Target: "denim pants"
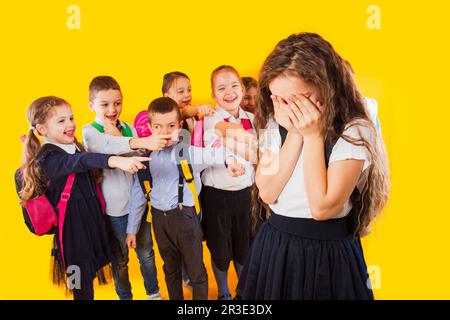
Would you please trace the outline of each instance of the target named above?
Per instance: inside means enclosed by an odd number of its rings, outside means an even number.
[[[129,251],[125,241],[127,236],[126,232],[128,220],[128,215],[118,217],[107,216],[110,234],[110,243],[112,255],[111,259],[114,281],[116,292],[121,300],[130,300],[133,298],[131,285],[129,279],[128,271]],[[155,256],[153,248],[153,243],[151,233],[151,224],[144,219],[136,236],[136,246],[135,250],[139,260],[141,273],[144,280],[144,284],[147,295],[150,295],[159,292],[156,267],[155,262]]]

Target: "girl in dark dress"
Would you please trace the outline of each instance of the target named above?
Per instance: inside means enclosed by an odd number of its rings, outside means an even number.
[[[137,172],[139,168],[144,168],[140,161],[144,161],[149,158],[132,157],[128,158],[84,152],[82,147],[76,140],[74,135],[76,127],[70,105],[61,98],[53,97],[43,97],[33,102],[27,110],[27,116],[31,127],[24,146],[25,160],[22,185],[20,196],[23,203],[32,198],[44,194],[56,208],[69,175],[76,174],[65,214],[54,237],[52,254],[53,268],[53,282],[59,285],[64,283],[76,300],[90,300],[94,299],[93,280],[97,277],[100,284],[106,283],[109,275],[110,254],[103,217],[102,206],[95,178],[101,176],[99,169],[108,168],[118,168],[131,173]],[[45,139],[42,146],[33,131],[36,131]]]
[[[259,142],[260,159],[256,169],[255,181],[260,197],[270,208],[270,217],[259,229],[239,280],[238,293],[243,299],[374,299],[359,237],[368,234],[371,223],[387,203],[390,186],[388,162],[383,143],[369,117],[363,101],[345,62],[327,41],[317,34],[302,33],[292,35],[279,42],[263,64],[259,79],[258,104],[256,110],[255,121]],[[256,196],[253,203],[259,203]]]

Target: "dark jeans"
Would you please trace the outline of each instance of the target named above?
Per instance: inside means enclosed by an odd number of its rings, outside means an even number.
[[[185,207],[181,210],[178,208],[168,211],[162,211],[152,208],[153,225],[156,241],[162,258],[164,262],[163,268],[165,273],[165,277],[170,299],[175,300],[184,300],[182,286],[182,261],[185,262],[187,271],[193,290],[193,299],[198,300],[206,300],[208,297],[208,279],[206,269],[203,262],[202,232],[199,220],[197,219],[194,207]]]
[[[128,219],[128,215],[118,217],[107,216],[111,234],[112,232],[111,246],[112,256],[111,260],[112,264],[114,281],[116,292],[121,300],[131,300],[133,296],[130,282],[128,272],[129,250],[125,242],[127,234],[126,233]],[[139,260],[141,273],[142,274],[147,295],[150,295],[159,292],[156,267],[155,262],[155,256],[153,248],[153,243],[151,235],[151,223],[143,221],[136,236],[136,246],[135,250]]]

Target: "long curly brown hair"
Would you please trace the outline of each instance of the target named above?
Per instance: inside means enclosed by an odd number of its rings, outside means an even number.
[[[367,180],[361,191],[361,206],[357,216],[357,232],[363,236],[370,232],[370,224],[386,205],[390,189],[389,168],[385,147],[372,122],[369,118],[363,97],[358,90],[348,63],[336,52],[330,43],[323,39],[320,35],[312,33],[302,33],[291,35],[278,43],[266,59],[259,74],[259,82],[257,104],[255,115],[255,127],[259,139],[261,130],[266,128],[269,119],[274,117],[274,111],[269,84],[273,80],[281,75],[299,77],[319,91],[319,100],[324,107],[322,125],[322,135],[333,142],[340,137],[353,144],[365,146],[369,150],[371,164],[368,170]],[[342,134],[349,125],[359,124],[371,128],[376,143],[370,143],[360,134],[361,139],[356,140]],[[253,192],[253,222],[257,221],[260,201],[256,187]]]
[[[42,171],[37,162],[38,155],[41,149],[41,145],[39,140],[35,133],[37,124],[44,124],[56,107],[64,105],[71,106],[68,102],[61,98],[53,96],[48,96],[39,98],[32,102],[32,103],[27,110],[27,118],[30,125],[30,129],[26,137],[23,150],[24,154],[24,162],[22,176],[22,188],[19,194],[24,205],[27,200],[43,194],[48,183],[48,179]],[[75,138],[75,143],[82,153],[85,151],[82,144],[80,144]],[[94,174],[97,179],[101,176],[101,172],[95,172]]]

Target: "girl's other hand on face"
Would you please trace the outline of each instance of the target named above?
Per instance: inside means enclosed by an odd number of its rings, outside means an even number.
[[[292,122],[298,131],[304,136],[321,135],[322,125],[321,127],[322,119],[323,108],[320,102],[315,103],[309,98],[302,94],[297,94],[290,97],[289,110],[289,117]]]
[[[289,132],[298,133],[298,132],[288,115],[288,105],[283,98],[273,95],[271,97],[273,103],[274,109],[274,113],[275,121]]]

